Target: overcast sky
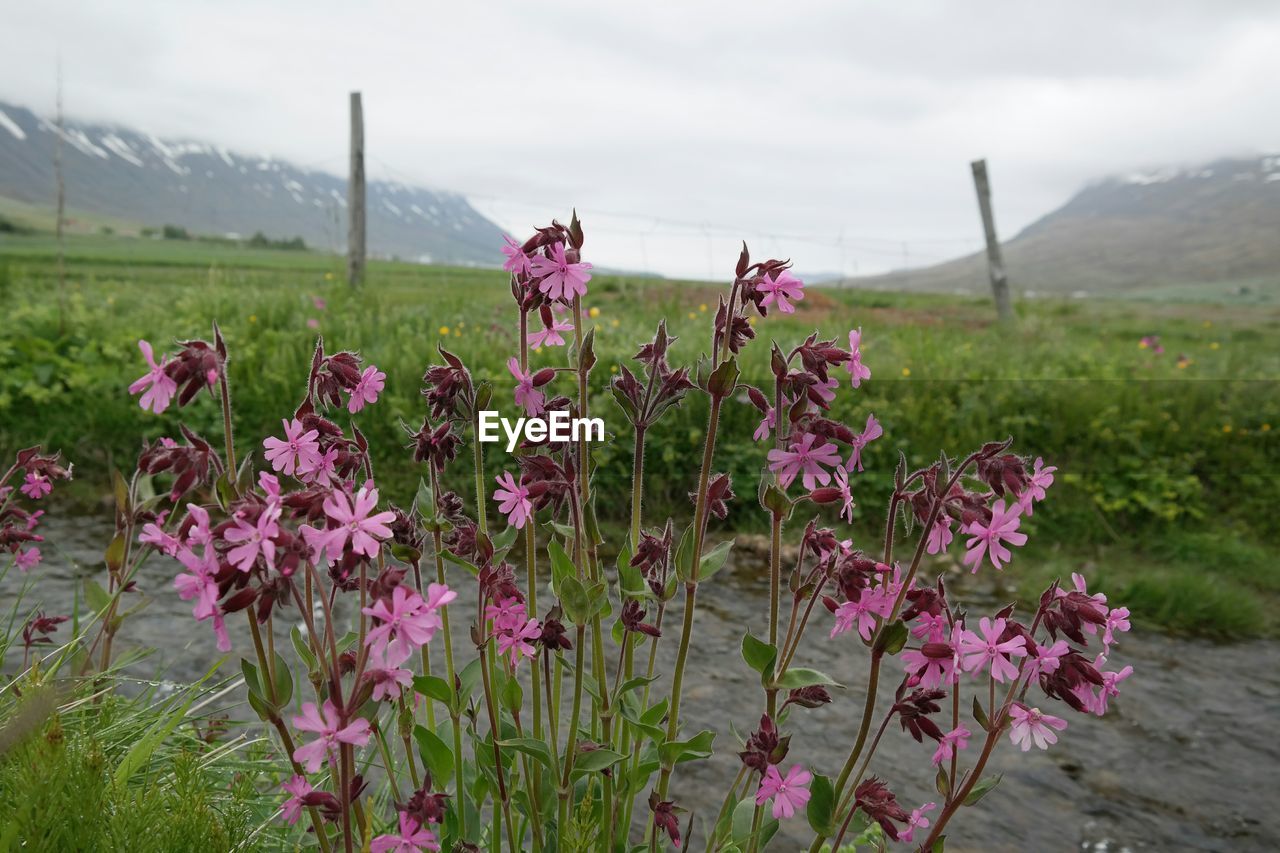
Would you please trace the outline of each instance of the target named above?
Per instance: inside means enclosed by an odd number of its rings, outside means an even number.
[[[599,264],[679,275],[722,276],[732,268],[738,235],[757,253],[791,256],[801,271],[871,272],[940,260],[981,246],[968,160],[989,158],[999,229],[1008,238],[1096,177],[1148,167],[1280,149],[1280,3],[1237,0],[1102,2],[745,2],[396,2],[85,2],[0,0],[0,98],[52,113],[56,57],[63,56],[66,109],[73,117],[129,124],[162,136],[192,137],[340,173],[345,169],[347,91],[363,90],[370,174],[466,193],[484,213],[519,236],[576,205],[588,229],[587,257]]]

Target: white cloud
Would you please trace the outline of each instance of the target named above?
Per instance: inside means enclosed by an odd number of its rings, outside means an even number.
[[[1007,236],[1054,207],[1090,178],[1134,168],[1280,147],[1280,6],[1261,2],[942,2],[901,4],[793,3],[381,3],[219,2],[99,4],[52,1],[6,10],[6,50],[0,53],[0,97],[48,112],[53,106],[55,56],[64,58],[67,110],[78,117],[119,121],[165,136],[189,136],[340,172],[345,163],[347,91],[364,90],[371,172],[469,193],[483,210],[517,233],[577,205],[588,226],[588,255],[600,264],[692,275],[723,274],[732,264],[739,235],[757,252],[792,256],[801,270],[876,271],[908,262],[943,258],[978,246],[979,236],[967,162],[978,155],[989,158],[1000,230]]]

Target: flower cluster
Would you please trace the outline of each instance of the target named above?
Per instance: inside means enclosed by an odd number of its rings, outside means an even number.
[[[44,510],[25,508],[19,503],[19,496],[34,503],[43,500],[52,492],[54,481],[69,480],[72,476],[72,466],[62,464],[60,454],[46,455],[40,447],[30,447],[18,452],[12,464],[0,477],[0,552],[11,554],[12,564],[25,573],[41,562],[42,555],[39,545],[45,539],[36,531],[44,514]],[[9,483],[21,475],[20,485],[16,488]]]

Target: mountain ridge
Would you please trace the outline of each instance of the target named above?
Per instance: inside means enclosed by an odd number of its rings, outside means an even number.
[[[257,231],[276,239],[300,236],[312,247],[342,252],[346,242],[346,179],[274,157],[247,155],[216,144],[189,139],[168,139],[118,124],[65,121],[62,132],[65,182],[68,208],[155,226],[174,224],[194,233],[246,236]],[[500,265],[501,229],[474,209],[462,194],[421,188],[398,181],[369,180],[367,186],[368,244],[371,255],[418,261],[487,266]],[[53,153],[59,128],[52,122],[23,107],[0,101],[0,195],[24,202],[52,205],[55,183]]]

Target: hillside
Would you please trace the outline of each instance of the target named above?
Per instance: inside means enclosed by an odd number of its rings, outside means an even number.
[[[1087,186],[1058,209],[1030,225],[1002,245],[1009,276],[1015,291],[1101,294],[1196,286],[1216,292],[1236,292],[1246,289],[1275,289],[1280,282],[1280,155],[1246,159],[1225,159],[1191,168],[1168,168],[1108,178]],[[978,253],[927,268],[853,280],[855,287],[977,293],[988,287],[985,254]]]
[[[312,247],[343,252],[346,240],[346,179],[268,157],[249,156],[199,141],[162,139],[135,129],[67,121],[62,134],[68,210],[152,226],[175,224],[193,233],[247,236],[259,231],[274,239],[300,236]],[[384,181],[370,181],[367,188],[369,250],[376,256],[459,264],[499,265],[502,232],[459,195]],[[51,209],[53,204],[56,125],[24,108],[0,103],[0,196]]]

